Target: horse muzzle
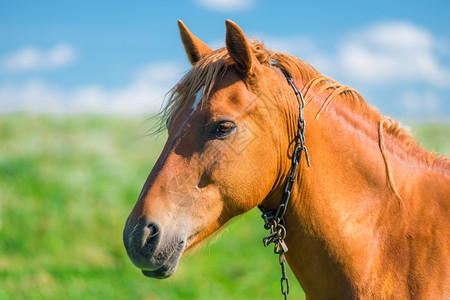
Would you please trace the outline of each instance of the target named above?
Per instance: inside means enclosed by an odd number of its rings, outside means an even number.
[[[160,226],[155,222],[145,217],[138,217],[136,224],[132,224],[129,218],[127,221],[123,233],[123,241],[128,255],[133,264],[140,269],[145,276],[162,279],[171,276],[176,270],[182,254],[186,246],[186,241],[173,238],[163,238],[164,234]]]

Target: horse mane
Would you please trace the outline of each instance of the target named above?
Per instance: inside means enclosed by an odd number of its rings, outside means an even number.
[[[327,93],[326,99],[316,115],[316,119],[323,113],[332,101],[340,101],[346,103],[351,110],[378,124],[378,137],[381,151],[387,167],[388,178],[390,178],[389,164],[384,143],[383,133],[394,137],[408,153],[431,166],[438,165],[450,168],[450,161],[441,155],[434,152],[429,152],[421,147],[412,136],[408,130],[404,128],[396,121],[388,117],[381,115],[379,111],[365,101],[359,92],[350,87],[342,85],[333,79],[322,75],[310,64],[288,53],[276,52],[265,47],[263,43],[250,39],[249,44],[259,62],[264,66],[278,69],[305,84],[302,90],[306,103],[310,102],[316,96],[323,93]],[[160,113],[160,123],[155,131],[160,132],[170,127],[177,116],[200,89],[203,85],[203,99],[208,97],[216,80],[221,78],[233,63],[225,46],[204,57],[194,65],[172,89],[167,93],[165,103]],[[392,190],[396,190],[393,181],[389,179]]]
[[[354,89],[340,84],[336,81],[326,76],[321,75],[314,78],[307,83],[303,89],[303,93],[305,97],[306,104],[314,99],[313,98],[323,93],[327,93],[324,101],[321,107],[316,114],[315,119],[317,119],[326,109],[332,101],[340,101],[344,103],[354,112],[377,124],[378,130],[378,140],[381,153],[386,166],[387,176],[390,187],[397,198],[401,200],[394,183],[390,170],[389,159],[387,155],[386,145],[384,141],[384,135],[391,135],[400,145],[402,149],[406,151],[408,156],[412,157],[416,157],[418,161],[421,161],[430,166],[442,166],[447,169],[450,168],[450,162],[443,154],[431,151],[428,151],[420,146],[409,130],[405,128],[397,121],[381,114],[377,109],[367,103],[361,94]]]

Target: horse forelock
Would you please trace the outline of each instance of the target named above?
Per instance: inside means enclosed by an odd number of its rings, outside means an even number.
[[[207,99],[216,80],[221,78],[233,63],[233,62],[225,47],[219,49],[204,57],[193,66],[171,90],[167,93],[164,104],[160,113],[161,121],[156,131],[159,132],[171,126],[178,114],[187,103],[200,89],[203,85],[203,100]],[[300,59],[290,54],[275,52],[265,47],[264,44],[255,40],[250,40],[249,43],[254,53],[260,64],[264,66],[277,68],[289,74],[294,78],[301,78],[305,81],[309,80],[320,74],[312,66]]]

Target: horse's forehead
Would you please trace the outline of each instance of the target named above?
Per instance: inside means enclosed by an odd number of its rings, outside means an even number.
[[[212,107],[225,104],[236,105],[242,104],[242,102],[246,100],[252,92],[250,91],[248,86],[236,72],[231,71],[225,73],[221,80],[217,80],[212,87],[211,92],[209,96],[206,100]]]
[[[250,107],[252,103],[255,99],[255,95],[251,91],[247,89],[246,85],[241,81],[237,81],[229,85],[219,87],[212,93],[208,99],[206,99],[205,112],[213,116],[216,115],[229,115],[231,118],[235,115],[241,115],[243,111],[246,111],[248,107]]]

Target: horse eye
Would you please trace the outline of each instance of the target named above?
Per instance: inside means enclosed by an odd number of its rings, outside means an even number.
[[[224,122],[219,122],[212,131],[211,134],[217,138],[224,138],[231,134],[234,130],[236,128],[236,124],[232,123],[234,122],[226,121],[222,121]]]

